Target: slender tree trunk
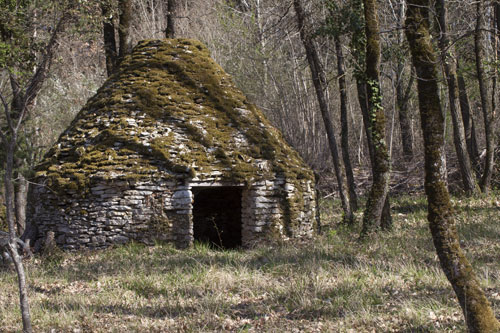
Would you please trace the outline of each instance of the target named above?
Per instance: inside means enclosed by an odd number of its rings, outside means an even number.
[[[477,137],[475,128],[474,119],[471,112],[470,105],[465,82],[464,78],[459,68],[459,61],[457,61],[457,79],[459,95],[460,106],[464,125],[465,137],[468,151],[472,166],[479,178],[480,175],[479,170],[480,165],[479,156],[479,151],[477,141]]]
[[[356,81],[358,100],[362,114],[363,122],[367,143],[370,161],[372,168],[373,168],[374,151],[372,139],[371,128],[369,117],[367,91],[366,84],[362,78],[356,76]]]
[[[15,213],[17,234],[22,235],[26,227],[26,213],[27,197],[29,184],[22,174],[18,173],[18,180],[17,185],[15,188]]]
[[[310,36],[306,31],[305,22],[305,15],[300,0],[294,0],[293,4],[296,12],[298,27],[300,31],[300,36],[304,46],[312,77],[321,113],[327,134],[329,145],[333,160],[334,168],[338,184],[338,189],[341,200],[344,213],[344,219],[349,223],[353,223],[354,218],[349,200],[347,196],[346,191],[343,172],[339,154],[329,110],[328,103],[325,94],[327,83],[324,73],[321,68],[320,62],[316,48]]]
[[[166,36],[166,38],[175,38],[176,36],[175,22],[176,6],[176,1],[178,0],[167,0],[167,24],[165,32]]]
[[[119,0],[119,8],[120,12],[119,21],[119,28],[118,32],[119,38],[119,58],[122,59],[131,52],[132,48],[131,28],[132,20],[132,0]]]
[[[452,57],[453,49],[451,48],[447,31],[447,12],[444,0],[436,0],[436,7],[438,18],[438,26],[440,27],[439,46],[441,53],[441,59],[447,81],[450,110],[452,120],[454,144],[461,173],[464,191],[469,195],[473,194],[476,190],[476,184],[469,156],[466,145],[462,116],[458,108],[458,91],[456,70],[455,66],[455,62]]]
[[[418,95],[425,150],[425,189],[428,200],[428,218],[435,248],[442,268],[453,288],[461,306],[470,332],[494,332],[500,329],[500,325],[496,319],[475,275],[471,266],[460,247],[454,216],[446,184],[446,177],[442,163],[442,159],[444,140],[444,119],[441,109],[439,97],[436,61],[429,29],[429,12],[430,0],[408,0],[406,31],[417,76]]]
[[[6,215],[9,231],[9,239],[8,250],[13,260],[18,277],[19,294],[21,311],[23,326],[23,332],[31,333],[32,329],[30,313],[27,294],[26,279],[22,259],[18,253],[14,207],[14,186],[12,178],[13,176],[14,154],[17,137],[14,132],[11,137],[3,140],[6,148],[6,156],[4,180],[6,208]]]
[[[408,104],[411,94],[412,88],[414,81],[414,75],[411,75],[405,90],[404,83],[404,77],[405,59],[407,56],[406,52],[398,55],[396,59],[397,63],[396,74],[396,101],[399,118],[401,136],[401,140],[404,156],[407,161],[411,161],[413,158],[413,135],[411,125],[411,118],[408,108]],[[397,21],[399,26],[404,25],[405,6],[405,2],[404,0],[399,4]],[[399,45],[403,45],[404,39],[404,33],[401,28],[397,33],[397,42]]]
[[[115,32],[115,28],[112,15],[112,9],[109,0],[105,0],[101,2],[101,8],[103,19],[103,35],[105,54],[107,75],[110,76],[115,70],[117,63],[117,59],[118,55],[116,47]]]
[[[357,202],[356,186],[353,173],[349,152],[349,130],[347,106],[348,102],[346,86],[344,58],[341,44],[339,36],[335,34],[334,41],[336,50],[337,60],[338,77],[340,98],[341,122],[341,140],[342,154],[346,172],[349,195],[351,206],[353,211],[357,210],[358,205]]]
[[[382,215],[388,192],[389,187],[390,167],[390,160],[387,148],[385,136],[385,115],[382,106],[382,101],[379,80],[380,52],[380,40],[377,8],[377,4],[376,0],[364,0],[365,28],[367,41],[366,54],[366,65],[367,91],[369,106],[369,111],[372,139],[374,151],[373,168],[373,181],[364,213],[362,234],[363,236],[381,226],[386,228],[390,226],[383,225],[388,222],[382,220]]]
[[[485,133],[486,149],[486,158],[483,173],[480,184],[481,190],[486,194],[489,192],[493,170],[494,154],[494,126],[493,128],[494,119],[493,110],[490,110],[487,82],[484,69],[485,57],[483,32],[485,28],[483,23],[484,15],[484,7],[485,5],[483,1],[477,1],[476,4],[477,15],[475,32],[474,36],[474,40],[476,60],[476,67],[480,93],[481,105],[483,116]]]
[[[405,90],[404,85],[403,75],[404,66],[402,63],[398,63],[396,73],[396,79],[397,83],[396,88],[396,96],[399,119],[403,152],[404,157],[408,160],[413,159],[413,135],[411,127],[411,119],[409,115],[408,104],[414,79],[414,77],[412,74]]]

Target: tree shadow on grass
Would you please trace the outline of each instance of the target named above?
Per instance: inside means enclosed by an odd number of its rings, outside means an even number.
[[[205,271],[215,267],[231,271],[242,269],[253,271],[268,271],[285,267],[291,267],[298,270],[310,269],[311,265],[318,266],[336,264],[340,264],[346,267],[355,267],[360,264],[354,253],[346,253],[327,251],[320,248],[309,248],[304,245],[300,250],[284,247],[262,249],[251,254],[240,254],[238,250],[197,254],[190,251],[171,253],[157,253],[153,256],[144,258],[140,254],[128,253],[118,256],[106,256],[92,261],[83,259],[83,261],[75,262],[67,266],[62,274],[70,281],[94,281],[103,276],[116,276],[128,273],[150,271],[160,274],[165,274],[176,272],[188,274]]]
[[[156,307],[149,305],[133,308],[129,306],[113,304],[97,304],[87,305],[81,302],[75,301],[65,301],[63,305],[57,303],[49,300],[43,303],[49,312],[59,313],[67,311],[81,311],[82,308],[88,308],[85,312],[93,313],[110,314],[117,316],[128,316],[132,315],[139,316],[143,316],[151,318],[163,318],[167,317],[172,318],[176,318],[183,315],[196,313],[199,309],[190,306],[174,305],[166,304]]]
[[[427,203],[422,201],[416,202],[412,202],[406,201],[404,202],[396,202],[391,208],[391,209],[393,213],[409,214],[418,214],[418,215],[427,213]]]

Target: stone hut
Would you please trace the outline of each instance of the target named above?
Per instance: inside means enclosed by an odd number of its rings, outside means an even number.
[[[157,240],[174,242],[179,248],[188,246],[195,240],[208,241],[227,248],[242,246],[249,247],[260,243],[309,237],[315,229],[316,205],[314,175],[298,155],[284,140],[281,133],[272,127],[261,111],[249,102],[224,71],[210,57],[209,50],[198,41],[183,39],[142,41],[136,46],[131,55],[125,58],[116,74],[112,75],[79,113],[37,169],[36,182],[30,193],[28,220],[37,225],[40,239],[52,231],[58,245],[65,249],[100,248],[133,240],[149,243]]]

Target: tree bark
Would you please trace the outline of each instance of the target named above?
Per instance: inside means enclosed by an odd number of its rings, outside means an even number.
[[[384,111],[382,107],[382,100],[379,79],[380,53],[380,40],[377,8],[377,4],[376,0],[364,0],[365,29],[367,41],[366,48],[366,66],[367,90],[372,140],[374,149],[373,170],[373,181],[364,213],[362,235],[365,235],[379,227],[388,228],[390,225],[384,225],[389,221],[381,219],[388,192],[389,187],[390,167],[390,160],[387,148],[385,134],[385,126],[386,124]]]
[[[105,0],[101,2],[101,8],[103,19],[103,35],[106,64],[107,75],[109,76],[113,74],[116,68],[118,55],[116,46],[115,31],[115,27],[113,22],[112,9],[109,0]]]
[[[344,178],[344,174],[339,155],[332,122],[330,116],[329,108],[325,93],[327,82],[322,70],[318,54],[315,46],[310,36],[306,31],[305,22],[305,15],[300,0],[294,0],[293,2],[296,13],[298,26],[300,33],[300,37],[306,51],[306,55],[309,65],[321,113],[327,134],[330,150],[332,155],[335,173],[337,179],[339,195],[341,200],[344,213],[344,220],[349,223],[353,223],[354,217],[350,203],[346,193]]]
[[[428,218],[434,244],[443,270],[454,290],[461,306],[470,332],[493,332],[500,329],[500,325],[495,317],[470,264],[461,250],[449,195],[446,184],[446,177],[442,163],[442,159],[444,140],[444,119],[440,106],[436,61],[429,29],[429,12],[430,0],[409,0],[408,4],[406,24],[406,33],[410,46],[413,62],[417,75],[417,82],[420,113],[424,140],[425,160],[425,189],[428,200]]]
[[[358,100],[360,107],[362,115],[363,123],[365,131],[365,135],[367,140],[367,144],[370,162],[371,166],[373,170],[374,150],[372,139],[371,128],[369,117],[369,112],[367,92],[366,83],[362,78],[357,76],[356,81]]]
[[[346,172],[350,203],[353,211],[357,210],[358,205],[357,202],[356,186],[353,173],[349,152],[349,130],[347,106],[348,102],[346,86],[344,58],[341,44],[339,36],[335,34],[334,38],[337,60],[337,64],[339,88],[340,99],[341,121],[341,140],[342,154]]]
[[[476,66],[481,102],[481,107],[483,115],[486,146],[486,158],[482,177],[480,182],[480,186],[483,193],[488,194],[490,187],[493,169],[494,157],[494,129],[493,125],[494,121],[494,117],[493,110],[490,110],[488,89],[487,84],[487,80],[484,69],[485,58],[483,45],[484,41],[483,35],[484,27],[483,19],[484,17],[484,5],[483,1],[477,1],[476,6],[477,16],[474,37],[474,41],[476,61]]]
[[[413,72],[405,88],[404,83],[404,78],[405,60],[408,53],[399,51],[396,59],[397,63],[396,70],[396,103],[398,112],[401,137],[401,142],[403,150],[403,154],[407,162],[413,160],[413,134],[411,126],[411,117],[408,109],[408,105],[414,81]],[[405,1],[401,1],[398,9],[397,20],[398,26],[403,26],[404,22],[405,8]],[[396,41],[398,45],[403,45],[404,39],[404,32],[401,28],[397,33],[397,39]]]
[[[464,124],[465,137],[468,151],[472,166],[479,178],[480,175],[479,170],[480,165],[479,152],[477,140],[477,136],[473,117],[471,112],[470,105],[465,82],[464,78],[459,68],[460,61],[457,61],[457,80],[458,86],[460,107],[462,115],[462,119]]]
[[[366,61],[366,39],[364,27],[364,24],[359,24],[358,20],[364,21],[363,5],[362,0],[354,0],[353,5],[354,17],[358,18],[351,24],[354,29],[351,40],[351,47],[355,61],[354,76],[356,81],[358,101],[361,110],[366,139],[369,153],[370,164],[373,172],[374,160],[374,146],[372,138],[371,123],[370,124],[368,93],[365,73]],[[390,206],[389,197],[387,194],[382,213],[381,223],[383,227],[389,229],[392,224],[392,218],[390,212]]]
[[[414,77],[412,74],[406,88],[405,90],[404,88],[403,72],[404,66],[402,63],[398,63],[396,73],[396,79],[397,83],[396,88],[396,96],[400,127],[403,152],[404,157],[408,160],[413,159],[413,135],[411,127],[411,119],[409,115],[408,104],[409,98],[410,100],[411,89],[413,85]]]
[[[175,38],[176,36],[175,19],[176,9],[176,1],[178,0],[167,0],[167,22],[166,31],[165,29],[166,38]]]
[[[451,117],[452,118],[453,134],[454,143],[463,183],[463,187],[466,194],[471,195],[476,191],[476,183],[466,145],[462,116],[458,109],[458,91],[456,70],[455,61],[453,58],[453,49],[450,45],[447,29],[447,12],[444,0],[437,0],[436,3],[437,16],[440,29],[439,42],[439,46],[441,53],[441,59],[445,74],[447,83]]]
[[[120,61],[128,54],[131,52],[132,48],[131,28],[132,20],[132,0],[119,0],[119,8],[120,12],[119,21],[119,28],[118,32],[119,38],[119,55]]]
[[[26,227],[26,213],[27,197],[29,185],[28,181],[24,177],[21,173],[18,173],[18,180],[17,185],[15,188],[15,213],[17,234],[22,235]]]

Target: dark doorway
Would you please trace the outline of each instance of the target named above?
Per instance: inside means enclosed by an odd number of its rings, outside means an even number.
[[[207,242],[212,245],[222,248],[236,248],[241,246],[241,231],[242,227],[241,218],[241,189],[236,187],[215,187],[198,189],[193,188],[194,197],[193,212],[193,229],[195,241]]]

